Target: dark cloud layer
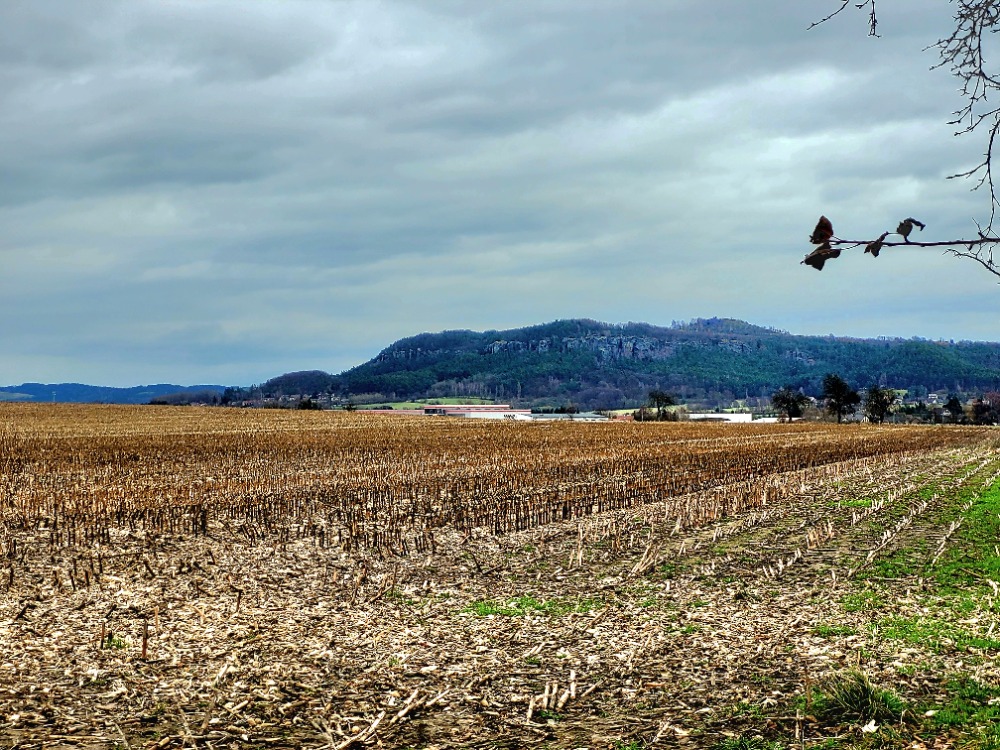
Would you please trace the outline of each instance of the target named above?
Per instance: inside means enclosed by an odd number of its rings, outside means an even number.
[[[886,252],[881,259],[846,257],[820,274],[798,264],[816,216],[827,212],[843,235],[872,236],[906,215],[919,215],[936,237],[963,234],[986,206],[982,196],[944,177],[976,162],[983,143],[952,138],[947,115],[960,104],[946,71],[929,71],[934,53],[921,51],[947,30],[949,6],[933,0],[896,4],[882,11],[881,39],[867,38],[864,14],[853,12],[809,32],[806,28],[830,3],[663,0],[542,0],[484,3],[479,0],[242,2],[202,0],[91,2],[13,0],[0,6],[0,316],[5,323],[2,382],[74,380],[123,385],[152,381],[249,383],[295,368],[349,368],[400,336],[448,328],[500,328],[574,316],[656,322],[724,314],[800,332],[994,339],[999,297],[991,278],[932,252]]]

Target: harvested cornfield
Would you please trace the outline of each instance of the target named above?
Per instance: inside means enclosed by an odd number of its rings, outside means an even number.
[[[995,432],[980,428],[778,425],[505,423],[363,414],[183,408],[0,405],[0,740],[17,747],[642,747],[771,743],[868,742],[875,733],[902,746],[917,736],[974,737],[1000,689],[996,667],[1000,552],[987,544],[1000,463]],[[819,711],[827,685],[846,670],[895,689],[907,707],[896,720],[867,721]],[[985,713],[947,724],[933,719],[959,685],[977,685]]]

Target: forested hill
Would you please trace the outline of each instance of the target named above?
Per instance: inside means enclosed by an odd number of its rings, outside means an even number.
[[[823,376],[833,371],[858,388],[875,383],[909,390],[918,396],[932,390],[1000,390],[1000,344],[891,339],[854,339],[831,336],[802,336],[756,326],[738,320],[713,318],[662,327],[639,323],[609,324],[588,320],[568,320],[504,331],[426,333],[396,341],[372,360],[336,376],[305,372],[314,390],[329,390],[347,395],[381,394],[388,399],[455,396],[482,396],[526,404],[572,402],[585,408],[612,408],[632,405],[644,399],[650,388],[659,387],[687,399],[716,401],[768,394],[780,386],[802,387],[807,394],[818,394]],[[295,375],[286,375],[269,382],[286,391],[295,387]]]

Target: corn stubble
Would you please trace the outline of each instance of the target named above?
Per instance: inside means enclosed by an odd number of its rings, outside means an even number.
[[[785,582],[796,592],[855,576],[933,510],[933,501],[914,499],[932,472],[962,480],[995,476],[995,451],[980,429],[810,425],[602,424],[515,424],[351,413],[0,404],[0,683],[13,686],[0,700],[0,740],[60,736],[170,748],[217,742],[277,742],[277,737],[341,748],[378,741],[447,742],[465,736],[565,737],[568,745],[627,728],[607,718],[634,712],[643,689],[651,736],[670,735],[680,719],[665,715],[667,698],[685,685],[685,667],[665,656],[679,638],[710,640],[696,624],[667,628],[673,611],[700,597],[698,581],[707,576],[741,578],[740,588]],[[756,612],[762,623],[774,618],[774,633],[751,639],[729,622],[748,663],[779,653],[788,636],[785,606],[772,603]],[[529,594],[541,604],[519,617],[473,615],[475,601],[527,600]],[[904,505],[907,510],[880,536],[867,533],[869,517]],[[757,605],[731,597],[713,615],[738,618]],[[863,508],[836,505],[845,490],[873,501]],[[853,549],[846,563],[837,556],[838,545]],[[665,576],[676,565],[685,575]]]
[[[435,530],[448,528],[467,533],[479,528],[502,534],[748,481],[738,497],[718,498],[683,511],[689,518],[715,519],[762,501],[768,486],[754,480],[774,474],[853,459],[954,446],[971,440],[974,433],[960,430],[832,431],[826,427],[674,425],[501,425],[445,420],[419,420],[333,413],[305,419],[301,415],[268,411],[111,409],[96,407],[7,407],[0,442],[4,483],[3,534],[31,533],[53,550],[111,544],[120,534],[209,534],[209,528],[221,528],[251,542],[310,538],[318,544],[393,556],[433,551]]]

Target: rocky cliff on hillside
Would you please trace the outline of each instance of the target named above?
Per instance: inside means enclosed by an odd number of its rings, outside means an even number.
[[[1000,390],[1000,344],[892,339],[852,339],[829,336],[801,336],[727,319],[708,319],[662,327],[642,323],[608,324],[590,320],[568,320],[503,331],[450,331],[420,334],[395,342],[370,361],[330,378],[329,390],[348,397],[359,394],[396,399],[419,397],[474,396],[515,401],[523,405],[557,405],[570,401],[587,408],[619,408],[640,403],[651,388],[667,389],[687,398],[721,403],[733,397],[766,396],[783,385],[802,389],[809,394],[818,394],[824,374],[838,373],[857,388],[877,384],[910,390],[918,396],[929,391]]]

